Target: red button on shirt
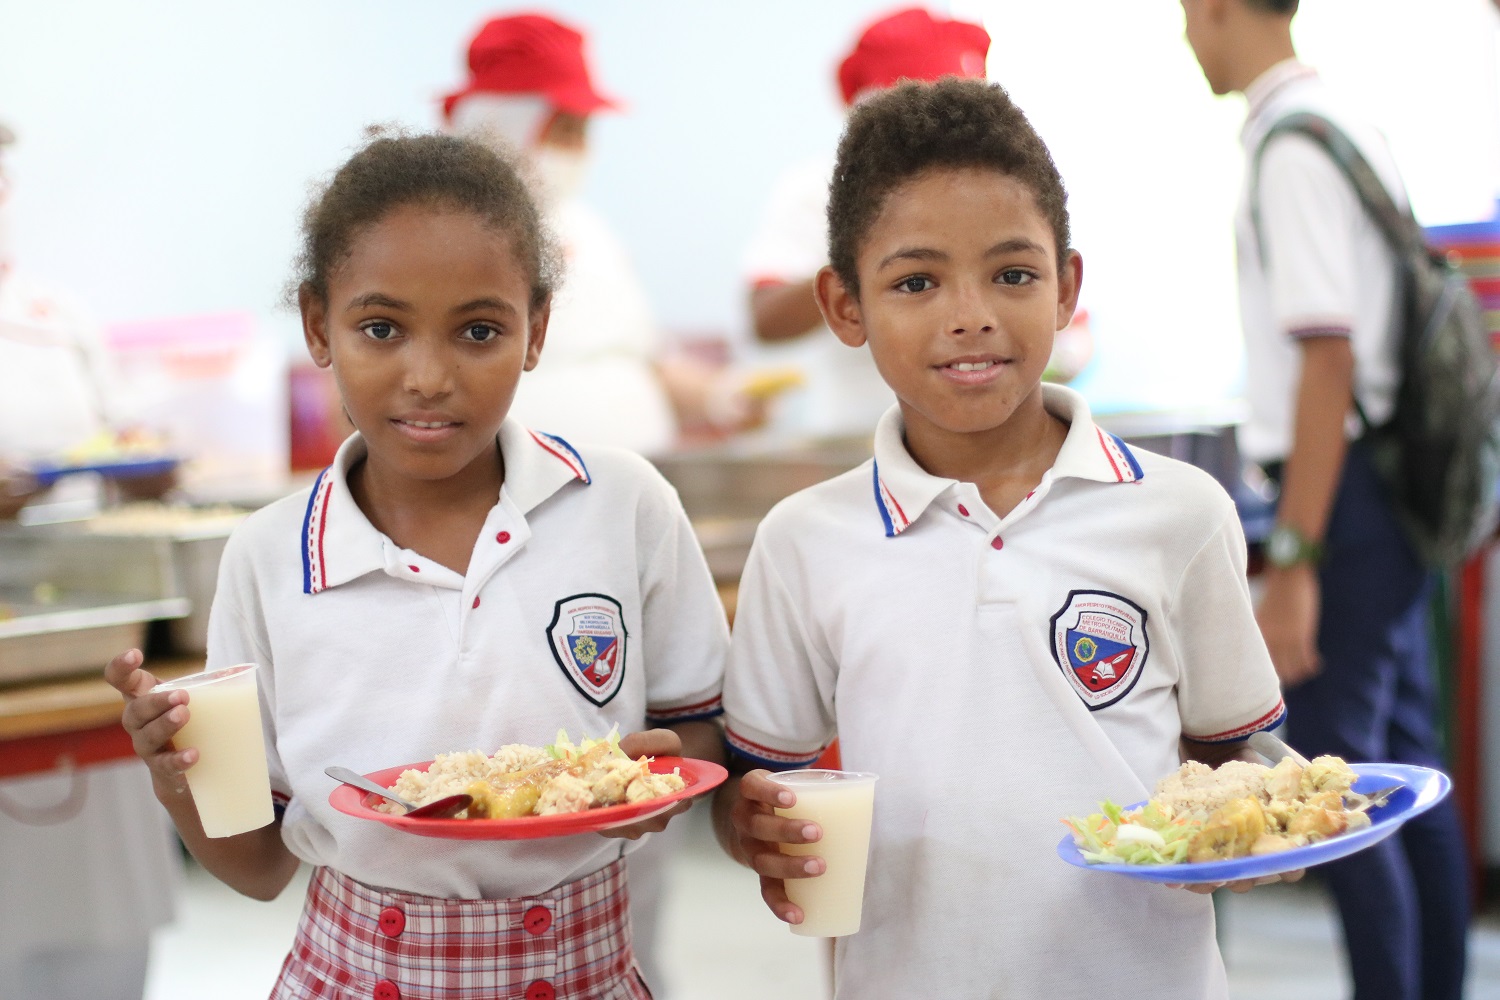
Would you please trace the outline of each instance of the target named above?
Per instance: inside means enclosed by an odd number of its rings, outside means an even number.
[[[543,906],[534,906],[526,911],[523,917],[523,925],[525,930],[534,935],[539,935],[546,932],[550,928],[553,918],[550,910]]]
[[[409,565],[410,570],[415,573],[420,573],[420,568],[416,565]]]
[[[1002,537],[997,536],[992,539],[991,545],[993,549],[998,550],[1002,549],[1004,545]]]
[[[477,595],[473,600],[472,607],[476,609],[480,606],[480,599]]]
[[[957,508],[958,511],[962,516],[967,517],[969,516],[969,512],[967,508],[963,505],[959,504]]]
[[[507,543],[511,537],[510,533],[506,531],[502,531],[497,534],[496,541],[502,544]]]
[[[397,937],[403,932],[405,925],[404,911],[396,907],[387,907],[380,912],[378,925],[381,932],[390,937]]]
[[[382,980],[375,985],[373,993],[374,1000],[401,1000],[401,995],[399,990],[395,984],[388,980]]]
[[[556,993],[554,987],[548,981],[538,980],[528,986],[524,995],[526,1000],[555,1000]]]

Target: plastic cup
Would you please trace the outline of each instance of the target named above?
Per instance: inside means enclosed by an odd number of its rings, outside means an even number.
[[[793,934],[818,937],[836,937],[855,933],[860,927],[870,836],[876,775],[872,773],[817,769],[809,769],[777,773],[771,779],[794,793],[796,801],[792,807],[775,809],[776,815],[815,822],[823,829],[820,841],[808,844],[779,844],[782,853],[795,856],[815,855],[824,859],[827,869],[819,876],[784,881],[789,899],[804,910],[803,923],[791,925]]]
[[[206,836],[227,837],[263,827],[275,820],[260,715],[256,664],[242,664],[157,684],[155,691],[182,689],[189,693],[189,721],[172,737],[176,750],[197,749],[200,759],[184,773]]]

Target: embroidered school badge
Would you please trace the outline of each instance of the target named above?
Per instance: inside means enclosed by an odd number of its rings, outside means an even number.
[[[622,609],[618,601],[605,595],[589,593],[571,596],[557,601],[548,631],[549,645],[555,660],[568,678],[584,697],[600,707],[608,702],[619,692],[626,667],[626,633]]]
[[[1063,607],[1051,619],[1053,656],[1078,695],[1091,711],[1113,704],[1128,694],[1140,677],[1147,657],[1146,611],[1127,598],[1105,591],[1072,591]]]

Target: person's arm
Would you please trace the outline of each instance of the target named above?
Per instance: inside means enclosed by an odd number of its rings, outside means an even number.
[[[813,292],[813,278],[795,282],[760,284],[752,289],[750,297],[753,330],[758,340],[770,343],[791,340],[811,332],[824,322]]]
[[[184,774],[199,758],[196,750],[175,751],[171,737],[182,728],[191,711],[189,693],[180,689],[153,693],[157,679],[142,668],[143,658],[139,650],[130,650],[112,659],[105,669],[105,679],[120,692],[126,704],[121,720],[136,752],[150,769],[154,792],[170,816],[185,846],[207,871],[242,894],[261,900],[273,900],[292,879],[299,862],[282,841],[280,818],[266,827],[233,837],[208,838],[203,830]]]
[[[1319,336],[1301,340],[1302,368],[1296,394],[1292,448],[1285,463],[1276,523],[1294,528],[1304,539],[1322,545],[1347,451],[1344,424],[1353,402],[1354,359],[1349,339],[1343,336]],[[1314,676],[1320,667],[1317,645],[1321,595],[1316,564],[1309,560],[1287,567],[1266,566],[1264,591],[1256,616],[1280,680],[1289,687]]]

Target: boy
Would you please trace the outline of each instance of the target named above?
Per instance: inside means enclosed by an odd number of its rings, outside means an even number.
[[[1254,619],[1244,573],[1245,545],[1232,502],[1209,476],[1185,464],[1132,450],[1095,426],[1077,393],[1041,383],[1055,331],[1067,325],[1077,300],[1083,261],[1070,247],[1064,189],[1046,147],[999,86],[953,78],[934,85],[902,84],[855,109],[842,140],[829,203],[830,263],[816,279],[821,312],[844,343],[867,346],[899,402],[877,426],[873,462],[787,499],[762,524],[744,576],[725,692],[729,742],[746,763],[779,769],[806,766],[837,733],[847,767],[879,773],[862,931],[837,943],[837,996],[1097,997],[1102,990],[1133,984],[1154,997],[1202,1000],[1227,994],[1208,898],[1068,867],[1054,856],[1063,817],[1106,799],[1137,801],[1179,764],[1179,749],[1214,764],[1238,749],[1235,742],[1282,719],[1279,687]],[[776,843],[816,841],[818,830],[771,814],[780,789],[755,770],[720,790],[715,809],[726,849],[761,874],[764,899],[781,920],[800,921],[781,880],[821,873],[822,860],[781,857]]]
[[[1183,0],[1185,34],[1214,94],[1243,93],[1248,117],[1242,133],[1248,176],[1259,176],[1257,191],[1243,191],[1237,221],[1240,305],[1247,360],[1248,420],[1238,429],[1241,453],[1261,465],[1280,488],[1259,613],[1266,642],[1284,685],[1298,747],[1306,754],[1336,754],[1353,761],[1393,761],[1440,768],[1443,762],[1428,634],[1430,575],[1406,539],[1366,444],[1347,432],[1356,408],[1376,427],[1391,417],[1401,373],[1395,320],[1400,310],[1400,264],[1387,239],[1329,153],[1306,136],[1266,137],[1275,124],[1290,113],[1311,111],[1327,119],[1356,145],[1398,207],[1408,203],[1397,164],[1382,135],[1296,56],[1291,33],[1298,0]],[[1451,797],[1382,844],[1319,870],[1339,909],[1355,1000],[1458,1000],[1464,993],[1468,917],[1467,852],[1455,802]]]

